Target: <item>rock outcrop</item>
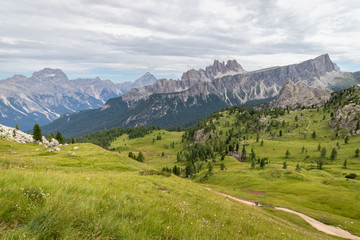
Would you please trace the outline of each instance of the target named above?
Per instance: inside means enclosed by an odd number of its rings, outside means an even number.
[[[329,100],[331,96],[332,90],[328,89],[314,88],[308,87],[305,83],[301,82],[295,83],[289,78],[285,83],[278,96],[276,100],[271,103],[271,108],[286,108],[288,107],[292,109],[296,108],[307,107],[315,107],[322,106],[325,102]]]

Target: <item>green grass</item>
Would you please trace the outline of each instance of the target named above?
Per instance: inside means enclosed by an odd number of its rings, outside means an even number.
[[[217,157],[212,175],[206,180],[202,179],[207,169],[202,169],[196,178],[196,180],[218,190],[246,198],[259,200],[265,204],[286,207],[309,215],[325,223],[341,227],[360,236],[360,179],[350,180],[345,178],[345,174],[355,173],[360,177],[360,158],[354,157],[356,148],[360,148],[360,136],[351,136],[348,144],[344,143],[344,132],[340,132],[340,137],[336,138],[334,129],[330,128],[327,120],[323,120],[323,110],[308,109],[300,111],[293,111],[278,118],[279,123],[285,120],[286,123],[284,127],[273,128],[269,132],[260,133],[260,141],[256,143],[256,135],[252,133],[247,134],[248,140],[238,139],[239,144],[246,144],[246,150],[248,154],[254,149],[257,158],[268,158],[270,162],[264,169],[260,169],[258,163],[255,169],[251,169],[251,164],[249,159],[245,162],[239,162],[229,155],[222,161]],[[230,131],[235,121],[234,117],[227,112],[223,112],[224,116],[216,122],[217,130],[221,129],[224,134],[220,136],[224,142],[227,137],[225,133]],[[318,148],[319,144],[327,149],[326,157],[322,159],[324,161],[323,170],[316,169],[317,160],[321,159]],[[244,192],[248,189],[267,193],[264,195],[255,195]],[[330,155],[333,148],[337,149],[338,154],[335,160],[330,160]],[[226,164],[226,171],[220,171],[220,163]],[[301,172],[295,171],[297,163],[301,166]],[[312,139],[311,135],[315,130],[318,136]],[[286,160],[288,169],[283,169],[283,164]],[[347,160],[347,168],[342,167],[345,159]],[[287,159],[285,154],[289,149],[290,155]],[[283,136],[279,137],[279,130],[282,130]],[[260,145],[261,139],[265,140],[264,145]],[[295,123],[295,115],[300,119]],[[245,128],[239,125],[238,129]],[[330,113],[326,113],[327,119]],[[305,151],[301,152],[304,146]],[[294,124],[298,124],[297,129]]]
[[[132,152],[137,155],[140,150],[145,156],[145,163],[149,164],[154,167],[160,169],[164,167],[172,167],[176,164],[181,165],[183,164],[176,163],[176,158],[177,152],[182,151],[183,145],[181,141],[181,137],[184,132],[169,132],[165,130],[157,130],[159,131],[154,131],[144,137],[132,139],[128,139],[128,135],[124,135],[118,138],[113,142],[109,148],[114,148],[118,151],[124,156],[128,156],[128,152]],[[156,140],[157,136],[161,136],[161,140]],[[153,138],[155,140],[153,143]],[[172,148],[172,143],[174,144]],[[164,153],[164,156],[161,154]]]
[[[324,113],[322,109],[306,109],[299,111],[294,111],[274,119],[280,122],[285,121],[285,126],[274,127],[269,131],[260,133],[260,141],[256,143],[256,134],[250,131],[246,136],[247,140],[239,139],[232,140],[241,144],[245,144],[248,154],[253,147],[257,158],[268,158],[269,162],[264,169],[260,169],[258,163],[255,169],[251,169],[249,160],[245,162],[240,162],[230,156],[226,156],[225,160],[221,162],[219,154],[215,160],[213,173],[210,177],[204,178],[207,169],[203,167],[194,180],[214,189],[250,199],[255,199],[269,205],[285,207],[307,214],[325,223],[341,227],[355,234],[360,235],[360,206],[360,179],[351,180],[345,179],[346,174],[355,173],[360,177],[360,158],[354,158],[355,149],[360,147],[360,136],[351,137],[349,143],[345,144],[343,139],[345,132],[340,132],[340,137],[335,137],[335,130],[328,125],[330,112]],[[148,135],[144,137],[131,140],[123,136],[113,142],[112,147],[119,148],[125,157],[129,151],[136,152],[143,151],[147,164],[159,169],[165,166],[171,167],[176,164],[182,166],[186,165],[185,161],[176,163],[176,153],[182,150],[181,137],[182,133],[173,133],[162,130]],[[225,141],[231,129],[244,131],[246,126],[242,125],[234,128],[235,116],[225,110],[222,117],[214,122],[217,128],[217,132],[222,140]],[[320,158],[319,144],[327,149],[326,157],[322,159],[324,161],[323,170],[316,169],[317,162]],[[330,155],[333,148],[337,149],[338,154],[336,160],[330,160]],[[263,191],[266,195],[255,195],[244,192],[248,190]],[[160,133],[164,133],[162,140],[152,143],[152,139]],[[175,149],[163,148],[171,142],[175,142]],[[220,164],[224,164],[226,168],[225,172],[220,170]],[[301,166],[301,172],[295,171],[297,163]],[[288,169],[283,169],[283,164],[286,160]],[[342,167],[345,159],[347,160],[347,168]],[[160,157],[163,150],[168,157]],[[317,138],[312,138],[312,133],[316,131]],[[285,154],[289,149],[290,155],[287,159]],[[264,146],[260,145],[261,140],[264,140]],[[284,133],[279,137],[280,130]],[[297,122],[294,117],[298,116]]]
[[[143,176],[138,172],[151,169],[148,165],[140,163],[115,152],[110,152],[91,144],[80,144],[63,146],[59,152],[47,153],[45,147],[28,144],[19,144],[0,140],[1,157],[0,162],[0,239],[7,239],[173,239],[281,239],[285,238],[298,239],[334,239],[315,230],[295,216],[283,216],[258,208],[250,207],[217,194],[187,180],[173,176],[168,177],[155,175]],[[75,152],[73,157],[68,151]],[[80,147],[74,151],[74,146]]]

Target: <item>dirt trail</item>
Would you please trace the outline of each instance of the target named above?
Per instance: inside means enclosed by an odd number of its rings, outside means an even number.
[[[274,207],[274,209],[291,213],[298,215],[312,226],[318,230],[328,234],[347,239],[356,240],[360,240],[360,237],[353,235],[350,233],[340,228],[329,225],[327,225],[312,218],[306,215],[289,209],[278,207]],[[250,200],[238,197],[228,194],[220,192],[215,192],[222,195],[240,202],[242,202],[248,205],[255,206],[262,206],[254,200]]]

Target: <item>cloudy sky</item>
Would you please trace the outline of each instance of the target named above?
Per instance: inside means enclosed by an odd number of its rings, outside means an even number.
[[[30,76],[32,72],[46,67],[61,68],[70,78],[99,76],[103,79],[111,79],[117,82],[133,80],[148,71],[157,77],[180,78],[181,73],[191,68],[202,68],[212,63],[214,59],[224,61],[235,58],[247,71],[267,67],[300,62],[327,53],[345,71],[360,71],[360,1],[340,0],[250,0],[170,0],[166,1],[154,0],[101,0],[1,0],[0,5],[0,79],[6,78],[16,73]]]

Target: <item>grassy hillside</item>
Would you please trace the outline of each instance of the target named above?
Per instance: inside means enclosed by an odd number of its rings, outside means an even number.
[[[130,152],[138,153],[142,151],[148,164],[156,168],[180,166],[185,170],[181,174],[182,178],[192,174],[191,179],[214,189],[248,199],[254,199],[266,205],[286,207],[309,215],[325,223],[341,227],[360,236],[360,156],[356,157],[356,150],[360,148],[360,135],[351,136],[347,133],[355,129],[343,129],[338,125],[333,127],[329,125],[329,121],[336,115],[336,111],[346,105],[358,101],[359,89],[350,89],[334,94],[329,104],[322,108],[295,110],[271,110],[259,111],[233,107],[213,114],[193,129],[188,129],[181,137],[181,133],[170,133],[162,130],[148,135],[144,137],[131,140],[124,135],[110,145],[120,151],[124,157]],[[204,134],[198,134],[198,138],[194,139],[194,133],[198,130],[202,130]],[[162,140],[151,142],[158,135],[163,136]],[[174,148],[168,147],[171,143],[175,143]],[[178,163],[177,152],[181,155]],[[231,155],[237,155],[238,160]],[[243,149],[247,153],[242,155]],[[357,176],[353,180],[350,176]]]
[[[140,151],[144,154],[146,163],[156,168],[160,169],[164,167],[173,167],[177,162],[177,153],[182,151],[183,147],[182,138],[183,132],[171,132],[164,130],[157,130],[143,137],[133,139],[129,139],[129,135],[126,134],[120,137],[113,141],[109,148],[120,152],[124,156],[128,156],[128,152],[132,152],[137,155]],[[179,164],[182,166],[185,164],[181,163]]]
[[[219,195],[185,179],[171,176],[139,174],[139,172],[151,173],[150,167],[114,152],[110,152],[91,144],[81,144],[62,146],[60,151],[49,153],[44,147],[30,144],[21,144],[0,140],[0,192],[0,230],[0,239],[98,239],[280,239],[284,238],[299,239],[333,239],[316,231],[297,217],[288,214],[266,211],[239,203]]]
[[[307,214],[325,223],[342,227],[359,235],[360,231],[360,178],[350,179],[345,177],[352,173],[360,177],[360,157],[355,157],[355,152],[360,146],[360,136],[350,136],[345,144],[346,131],[339,129],[331,128],[328,123],[332,110],[314,109],[306,109],[295,111],[285,111],[277,116],[254,116],[243,122],[239,121],[241,114],[236,110],[222,111],[219,118],[210,118],[205,127],[212,125],[212,138],[201,143],[215,151],[215,157],[207,160],[212,164],[211,174],[209,168],[209,163],[203,162],[194,166],[197,170],[194,179],[215,189],[249,199],[255,199],[266,205],[273,205],[287,207]],[[230,148],[236,150],[238,144],[240,153],[245,147],[246,157],[237,161],[231,154]],[[224,152],[228,152],[227,156],[221,161],[221,157]],[[336,157],[331,157],[332,151],[336,151]],[[264,161],[264,168],[259,164]],[[324,157],[320,156],[325,152]]]

